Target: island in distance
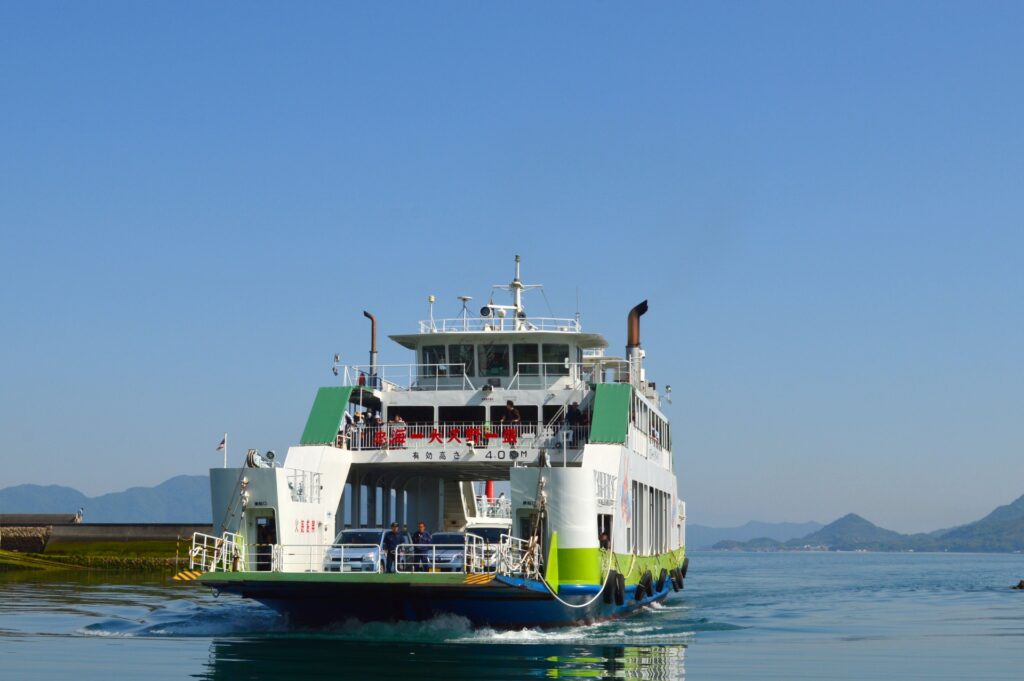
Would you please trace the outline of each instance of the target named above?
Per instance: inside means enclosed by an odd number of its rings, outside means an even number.
[[[804,536],[785,540],[769,537],[757,537],[747,540],[724,539],[711,546],[715,550],[772,551],[829,550],[834,551],[993,552],[1024,552],[1024,495],[1011,503],[997,508],[982,519],[965,525],[931,532],[906,535],[879,527],[859,515],[851,513]]]

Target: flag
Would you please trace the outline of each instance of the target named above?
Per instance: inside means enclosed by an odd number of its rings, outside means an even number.
[[[226,449],[226,435],[221,441],[216,450],[217,451],[221,451]]]

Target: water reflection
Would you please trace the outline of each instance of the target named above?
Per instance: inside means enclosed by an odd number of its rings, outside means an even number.
[[[213,641],[206,669],[194,677],[210,681],[236,681],[240,679],[373,679],[377,680],[450,679],[494,680],[540,678],[627,679],[663,681],[684,679],[684,644],[639,646],[619,645],[521,645],[474,643],[469,644],[388,642],[353,642],[319,638],[274,637],[270,638],[218,639]]]

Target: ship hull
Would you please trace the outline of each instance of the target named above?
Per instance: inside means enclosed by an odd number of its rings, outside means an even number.
[[[551,627],[589,623],[628,615],[646,605],[664,600],[673,590],[670,581],[648,595],[629,590],[622,605],[617,605],[596,586],[561,587],[558,599],[542,584],[531,580],[497,577],[475,582],[463,575],[369,575],[353,580],[352,575],[247,573],[205,574],[201,582],[222,592],[233,593],[262,603],[286,616],[291,626],[322,626],[353,620],[372,622],[423,621],[446,615],[467,618],[473,625],[498,628]]]

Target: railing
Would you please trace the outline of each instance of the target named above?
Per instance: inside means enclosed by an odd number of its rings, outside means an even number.
[[[541,566],[539,543],[502,534],[497,545],[486,543],[481,537],[468,533],[463,544],[426,545],[402,544],[397,547],[392,566],[388,566],[386,556],[378,544],[287,545],[273,544],[245,546],[240,535],[226,532],[222,538],[195,532],[190,557],[190,569],[206,572],[299,572],[380,573],[391,567],[397,573],[425,572],[495,573],[536,578]]]
[[[379,365],[373,369],[368,365],[335,365],[334,369],[345,385],[364,386],[389,392],[459,390],[475,391],[488,386],[508,390],[550,389],[561,382],[567,382],[572,390],[585,389],[590,384],[607,382],[605,374],[608,370],[615,370],[610,382],[628,382],[628,363],[618,359],[599,362],[520,362],[513,365],[513,375],[489,376],[482,375],[470,376],[466,364],[456,363]]]
[[[419,572],[476,573],[496,572],[497,567],[499,548],[487,545],[479,536],[467,534],[463,544],[403,544],[398,546],[395,564],[395,571],[401,573]]]
[[[344,380],[344,385],[355,385],[381,389],[386,392],[394,391],[441,390],[477,390],[486,383],[486,379],[481,378],[475,383],[466,373],[466,365],[454,363],[446,364],[403,364],[381,365],[372,368],[368,365],[335,365],[335,369]]]
[[[493,447],[528,448],[579,449],[589,440],[589,426],[584,425],[572,426],[556,424],[541,426],[531,423],[485,425],[481,423],[415,424],[390,422],[379,426],[368,426],[354,425],[338,438],[337,445],[356,451],[387,450],[475,447],[482,448]]]
[[[222,536],[218,537],[201,533],[194,533],[192,545],[189,555],[190,561],[190,569],[206,572],[225,571],[235,571],[246,570],[244,539],[238,533],[224,532]]]
[[[586,389],[588,383],[593,382],[592,366],[564,361],[560,362],[518,362],[514,367],[516,372],[509,381],[505,389],[512,390],[548,389],[561,381],[566,381],[572,390]]]
[[[287,481],[292,502],[309,503],[320,503],[321,474],[317,472],[298,469],[288,469],[288,475]]]
[[[307,571],[380,573],[385,569],[385,558],[379,544],[332,544],[328,545],[294,546],[288,545],[282,546],[284,555],[288,558],[283,568],[287,571],[292,571],[305,565]]]
[[[476,503],[477,517],[500,518],[511,518],[511,500],[502,496],[494,499],[490,499],[484,495],[478,495],[475,499]]]
[[[540,547],[539,542],[517,538],[510,535],[501,535],[499,546],[497,566],[497,573],[505,575],[535,578],[540,572]]]
[[[516,318],[512,316],[502,317],[498,315],[486,317],[466,317],[425,320],[418,321],[420,334],[460,332],[529,331],[549,331],[571,333],[578,333],[582,330],[579,321],[574,318],[538,317]]]

